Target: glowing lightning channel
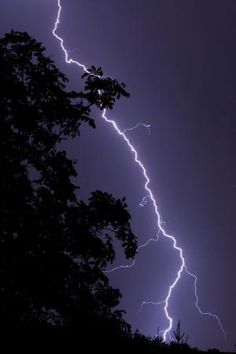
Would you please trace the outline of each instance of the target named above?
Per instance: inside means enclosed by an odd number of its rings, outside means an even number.
[[[54,23],[54,27],[52,31],[53,36],[60,42],[60,46],[65,56],[65,60],[67,64],[74,64],[83,69],[83,71],[89,74],[89,72],[85,65],[81,64],[81,63],[70,58],[69,57],[69,51],[66,50],[64,46],[64,41],[61,37],[57,35],[56,31],[60,22],[61,12],[62,11],[61,0],[57,0],[58,10],[55,25]]]
[[[194,278],[194,283],[196,303],[195,304],[199,312],[204,315],[208,315],[213,317],[217,320],[224,335],[226,335],[220,320],[216,315],[210,313],[206,313],[201,310],[198,304],[197,287],[197,276],[189,272],[186,267],[185,260],[183,254],[183,250],[177,245],[177,241],[174,236],[167,233],[164,229],[162,225],[161,217],[158,211],[157,203],[151,190],[149,186],[150,182],[147,172],[143,164],[140,160],[138,156],[138,152],[131,143],[125,133],[125,131],[122,132],[115,121],[107,117],[106,112],[105,108],[102,113],[102,117],[107,123],[111,125],[127,146],[134,157],[135,162],[139,167],[145,180],[144,187],[152,203],[155,212],[158,230],[158,235],[156,239],[150,239],[144,244],[137,248],[142,248],[147,246],[151,241],[158,241],[159,232],[164,237],[170,240],[176,252],[178,252],[180,260],[180,266],[174,281],[170,286],[165,300],[157,303],[147,302],[142,302],[142,307],[146,304],[164,304],[164,311],[169,324],[167,328],[163,332],[163,338],[165,342],[168,335],[169,337],[173,324],[173,320],[168,311],[169,301],[173,291],[175,287],[180,279],[184,270],[190,276]],[[71,64],[75,64],[85,72],[89,74],[89,72],[85,65],[82,64],[78,61],[69,58],[69,53],[66,49],[64,45],[64,39],[57,34],[57,30],[60,23],[61,12],[62,10],[61,0],[57,0],[57,4],[58,8],[56,19],[52,33],[55,38],[59,41],[61,49],[64,53],[66,63]],[[114,268],[106,272],[110,272],[119,269],[125,269],[133,267],[135,264],[135,259],[131,264],[126,266],[121,266]]]

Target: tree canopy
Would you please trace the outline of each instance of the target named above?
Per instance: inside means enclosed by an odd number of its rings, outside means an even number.
[[[122,318],[122,311],[116,309],[121,295],[119,290],[111,287],[104,270],[115,259],[114,238],[118,239],[121,243],[127,258],[134,258],[138,242],[130,227],[130,218],[125,199],[117,199],[105,192],[93,191],[88,201],[79,200],[78,186],[71,182],[77,175],[74,163],[60,147],[62,140],[79,136],[81,124],[87,124],[95,129],[95,121],[91,114],[91,108],[96,105],[98,109],[112,108],[116,100],[122,96],[128,96],[124,84],[103,75],[101,68],[92,67],[88,74],[82,75],[85,81],[84,90],[80,92],[70,91],[66,88],[68,80],[57,68],[52,60],[46,56],[44,47],[26,33],[12,31],[0,39],[0,196],[0,325],[3,329],[42,327],[73,329],[83,329],[83,333],[100,328],[96,323],[109,323],[109,327],[117,328],[122,332],[129,332],[129,327]]]
[[[93,128],[97,127],[91,112],[92,107],[112,109],[117,99],[129,96],[124,84],[103,75],[102,69],[93,67],[81,77],[84,79],[84,89],[79,92],[67,90],[68,79],[58,69],[52,60],[46,56],[44,47],[26,33],[13,31],[0,38],[0,292],[0,334],[1,344],[6,333],[12,337],[14,333],[27,334],[27,342],[31,333],[56,338],[57,343],[65,343],[68,350],[68,338],[80,348],[87,344],[85,352],[102,349],[103,353],[124,351],[152,353],[193,352],[198,351],[189,347],[178,322],[174,335],[175,341],[168,345],[164,343],[159,331],[154,338],[146,337],[138,332],[132,333],[130,327],[122,317],[123,311],[117,308],[121,295],[119,289],[112,288],[105,271],[115,258],[114,239],[121,243],[126,258],[134,258],[137,248],[137,240],[131,229],[130,223],[131,217],[128,211],[125,198],[117,199],[110,194],[100,191],[93,191],[87,201],[79,199],[79,188],[74,181],[78,179],[74,161],[69,158],[61,146],[62,141],[79,136],[81,124],[86,124]]]

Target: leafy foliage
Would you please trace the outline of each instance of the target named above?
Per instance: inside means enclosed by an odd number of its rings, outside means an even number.
[[[121,333],[129,331],[129,327],[122,318],[122,312],[116,309],[121,295],[119,290],[111,287],[104,271],[109,263],[113,262],[115,255],[112,238],[116,237],[121,243],[127,258],[133,258],[138,244],[130,226],[130,216],[124,199],[117,200],[111,195],[98,191],[93,192],[87,203],[78,199],[78,187],[73,184],[71,178],[77,176],[74,164],[59,147],[62,140],[79,135],[81,123],[86,123],[95,128],[95,122],[91,115],[91,107],[108,108],[113,107],[115,100],[123,96],[128,96],[123,85],[110,78],[103,78],[101,69],[92,68],[89,74],[84,75],[85,81],[85,91],[77,93],[66,89],[67,79],[45,55],[43,47],[26,33],[12,31],[0,40],[0,167],[0,195],[0,325],[6,329],[21,328],[36,326],[71,329],[76,328],[86,333],[93,327],[97,329],[107,321],[112,329],[118,328]],[[94,76],[95,72],[102,77]]]
[[[96,69],[93,65],[88,73],[83,74],[82,78],[86,78],[87,80],[85,86],[85,90],[84,97],[92,103],[97,105],[101,109],[107,108],[112,109],[116,100],[124,96],[129,97],[128,93],[125,89],[125,83],[118,83],[118,81],[113,79],[109,77],[103,76],[103,72],[101,68]]]
[[[188,339],[188,338],[187,334],[186,336],[184,331],[183,333],[181,330],[181,324],[179,319],[177,325],[177,326],[175,331],[173,331],[174,337],[174,339],[175,343],[179,345],[182,344],[186,343]]]

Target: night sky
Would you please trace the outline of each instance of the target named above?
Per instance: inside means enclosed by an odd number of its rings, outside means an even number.
[[[216,320],[199,314],[195,306],[193,279],[184,273],[171,298],[169,310],[175,321],[180,320],[183,328],[189,336],[190,345],[203,349],[211,347],[232,351],[236,342],[236,236],[236,167],[235,163],[236,139],[236,0],[63,0],[62,21],[58,31],[63,37],[72,57],[89,66],[101,66],[106,74],[125,82],[131,95],[130,99],[123,99],[109,115],[116,120],[122,130],[141,122],[151,124],[151,135],[143,126],[127,134],[137,149],[151,180],[151,188],[157,200],[165,230],[176,237],[179,245],[183,248],[188,269],[198,276],[198,291],[200,308],[219,316],[227,333],[227,341],[223,336]],[[151,203],[142,208],[138,205],[145,195],[144,180],[128,149],[111,127],[101,120],[99,113],[95,112],[97,130],[84,127],[79,138],[67,145],[69,155],[78,160],[79,183],[81,187],[80,196],[85,199],[92,190],[99,189],[113,193],[117,197],[126,196],[132,218],[132,225],[140,244],[157,235],[156,221]],[[121,305],[127,312],[127,320],[144,334],[153,336],[158,328],[163,329],[168,326],[163,310],[163,305],[147,305],[139,312],[142,301],[162,301],[167,295],[168,287],[173,281],[180,263],[177,254],[168,240],[161,237],[157,243],[152,242],[137,254],[135,268],[113,272],[110,277],[113,286],[120,288],[123,295]],[[26,31],[44,44],[47,49],[47,53],[70,79],[70,87],[78,90],[82,88],[80,77],[82,73],[78,68],[66,65],[58,43],[51,34],[57,11],[57,0],[0,0],[0,36],[11,29]],[[119,254],[115,265],[128,264]]]

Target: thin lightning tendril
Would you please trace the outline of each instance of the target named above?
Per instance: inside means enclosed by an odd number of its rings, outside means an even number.
[[[144,306],[147,305],[155,305],[153,306],[165,304],[165,300],[159,302],[157,301],[144,301],[142,302],[140,307],[138,311],[140,312],[142,311]],[[163,330],[162,332],[164,332]]]
[[[202,310],[199,305],[199,299],[197,291],[197,284],[198,280],[197,276],[189,271],[185,265],[185,270],[188,275],[194,279],[194,288],[195,300],[195,305],[201,315],[209,316],[215,319],[218,323],[221,330],[223,334],[225,339],[226,339],[226,334],[227,334],[223,327],[223,326],[219,318],[216,314],[213,314],[208,312],[202,311]]]
[[[105,273],[111,273],[117,270],[125,269],[129,269],[133,267],[135,264],[135,259],[130,263],[132,264],[124,265],[120,265],[116,267],[114,267],[105,271]],[[153,242],[157,242],[159,239],[159,232],[158,232],[155,239],[154,238],[150,238],[143,244],[138,246],[137,249],[138,250],[142,248],[145,248],[149,243]]]
[[[167,335],[170,339],[170,332],[173,326],[173,319],[170,315],[168,309],[170,299],[173,291],[180,279],[184,270],[190,277],[194,278],[194,287],[196,303],[195,304],[200,314],[212,317],[216,319],[225,337],[226,333],[218,316],[217,315],[202,311],[199,306],[199,299],[197,293],[197,276],[194,274],[189,272],[186,266],[182,248],[178,246],[175,237],[169,234],[164,230],[160,215],[158,210],[157,203],[149,186],[150,182],[147,172],[143,164],[139,158],[137,151],[128,138],[125,133],[129,130],[133,130],[132,128],[121,131],[116,122],[113,120],[107,117],[107,111],[104,109],[101,116],[103,120],[109,123],[127,146],[134,157],[134,161],[140,169],[144,178],[144,188],[147,193],[147,197],[150,199],[154,209],[156,217],[158,232],[156,239],[150,239],[144,244],[139,246],[138,249],[146,247],[151,241],[158,241],[160,234],[171,242],[175,251],[179,254],[180,262],[180,266],[175,279],[169,287],[166,298],[160,302],[142,302],[140,309],[142,309],[144,305],[150,304],[155,305],[164,305],[164,310],[166,318],[168,321],[168,327],[162,331],[164,341],[167,341]],[[59,41],[61,49],[64,53],[66,63],[76,65],[85,72],[89,74],[90,73],[86,66],[78,61],[69,58],[69,51],[65,47],[63,38],[58,35],[57,31],[60,21],[62,9],[61,0],[57,0],[58,9],[55,23],[51,34]],[[116,270],[132,268],[135,264],[135,258],[130,265],[121,265],[105,272],[109,273]],[[141,124],[149,130],[149,125]],[[138,128],[140,124],[136,124]]]
[[[148,201],[149,195],[145,195],[147,196],[144,196],[139,204],[140,207],[144,207],[147,203]]]
[[[127,131],[131,131],[135,130],[141,126],[147,129],[149,137],[151,133],[150,127],[151,129],[151,125],[150,124],[142,123],[137,123],[136,125],[130,128],[127,128],[123,130],[123,133],[126,133]]]

